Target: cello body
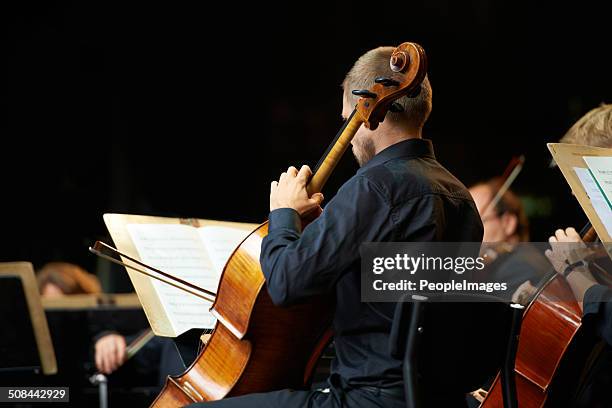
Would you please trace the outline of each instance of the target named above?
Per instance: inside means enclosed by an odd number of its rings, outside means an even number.
[[[168,377],[161,393],[151,407],[179,407],[195,402],[216,400],[227,397],[286,388],[300,389],[307,385],[316,361],[331,337],[329,329],[333,312],[333,298],[318,298],[306,304],[282,308],[274,306],[265,288],[265,279],[260,267],[259,258],[262,238],[267,234],[268,223],[264,223],[252,232],[235,251],[228,261],[221,278],[216,300],[211,310],[218,320],[214,331],[194,362],[183,375]]]
[[[597,340],[584,330],[582,323],[582,312],[567,282],[559,275],[555,273],[532,301],[526,310],[523,318],[515,364],[515,375],[518,405],[522,408],[537,408],[549,406],[563,406],[568,403],[567,398],[571,397],[572,392],[579,384],[580,373]],[[499,373],[480,408],[503,408],[502,388]],[[553,389],[558,391],[556,397],[550,394]]]
[[[593,349],[600,341],[582,327],[582,311],[568,283],[555,272],[542,287],[530,303],[523,316],[515,364],[515,375],[518,405],[522,408],[538,408],[548,406],[563,406],[569,403],[567,399],[572,397],[571,390],[580,386],[577,373],[583,371],[587,359],[593,357]],[[481,405],[481,408],[503,408],[502,386],[499,373]],[[593,242],[597,237],[595,230],[591,227],[582,237],[583,242]],[[553,387],[557,389],[565,388],[565,392],[559,392],[557,396],[551,399],[549,394]]]

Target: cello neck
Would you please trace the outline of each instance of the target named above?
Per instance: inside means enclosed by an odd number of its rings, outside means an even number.
[[[363,122],[361,115],[355,110],[354,110],[336,136],[315,168],[313,176],[307,186],[307,190],[310,195],[321,191],[329,177],[348,148],[353,138]]]
[[[393,102],[402,97],[407,96],[418,89],[426,76],[427,66],[427,57],[422,47],[415,43],[405,42],[395,48],[389,61],[390,69],[389,75],[395,78],[381,76],[374,80],[375,84],[369,90],[352,90],[353,95],[364,96],[359,99],[355,108],[326,151],[314,170],[314,174],[307,186],[307,190],[310,195],[320,192],[352,140],[361,125],[365,124],[368,129],[375,130],[384,119]]]

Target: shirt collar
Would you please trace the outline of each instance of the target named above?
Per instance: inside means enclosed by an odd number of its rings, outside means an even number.
[[[357,173],[361,173],[367,169],[384,163],[390,160],[398,158],[428,158],[435,159],[433,146],[430,140],[424,139],[417,138],[413,139],[408,139],[394,144],[386,148],[373,157],[372,159],[359,169]]]

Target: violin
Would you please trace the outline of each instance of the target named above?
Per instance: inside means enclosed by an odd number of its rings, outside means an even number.
[[[225,265],[211,311],[218,321],[208,341],[202,347],[196,359],[182,375],[168,377],[164,387],[153,403],[153,407],[177,407],[196,402],[216,400],[228,397],[287,388],[299,389],[308,385],[317,360],[330,338],[334,299],[329,296],[312,298],[306,303],[285,308],[275,307],[266,291],[266,283],[259,262],[262,239],[267,235],[268,225],[267,221],[253,231],[235,250]],[[394,50],[390,59],[391,77],[377,78],[371,89],[354,91],[360,98],[353,112],[330,145],[316,169],[307,187],[310,194],[320,191],[362,124],[373,131],[384,118],[388,110],[398,108],[393,102],[398,98],[414,94],[426,76],[427,60],[423,48],[416,43],[403,43]],[[199,289],[182,283],[177,284],[197,293]]]
[[[522,170],[525,162],[525,156],[523,155],[517,157],[513,157],[510,161],[501,177],[502,181],[492,198],[485,205],[480,212],[483,217],[489,208],[495,208],[503,197],[504,195],[510,188]],[[511,253],[514,249],[514,245],[506,242],[501,241],[501,242],[488,243],[483,243],[481,250],[481,254],[485,260],[485,264],[490,264],[501,256]]]

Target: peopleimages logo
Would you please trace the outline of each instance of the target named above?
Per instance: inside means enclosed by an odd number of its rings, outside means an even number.
[[[421,296],[431,302],[487,302],[500,300],[504,302],[528,302],[550,278],[555,269],[546,255],[551,249],[551,242],[524,242],[513,244],[470,242],[370,242],[361,244],[359,253],[361,268],[360,290],[362,302],[388,302],[409,301],[416,296]],[[588,243],[557,243],[554,248],[570,256],[580,256],[589,261],[603,257],[607,259],[612,252],[612,244]],[[575,301],[573,292],[569,290],[559,296],[568,296],[562,301]]]
[[[374,280],[372,284],[373,289],[377,291],[415,291],[440,292],[444,293],[465,291],[491,293],[508,290],[507,282],[469,282],[466,280],[458,281],[452,280],[449,282],[433,282],[423,279],[417,281],[405,280],[406,279],[395,282],[385,282],[382,280]]]
[[[454,296],[469,295],[494,297],[509,299],[512,294],[507,283],[497,279],[490,273],[491,259],[481,248],[481,242],[374,242],[362,244],[360,248],[361,264],[361,301],[372,302],[394,302],[406,296],[420,295],[438,299],[450,299]]]
[[[459,257],[425,256],[425,254],[416,257],[406,254],[395,254],[395,256],[389,257],[373,257],[372,272],[378,275],[388,271],[404,271],[413,275],[418,271],[452,271],[459,275],[467,271],[482,271],[485,267],[485,260],[482,256],[472,257]]]

